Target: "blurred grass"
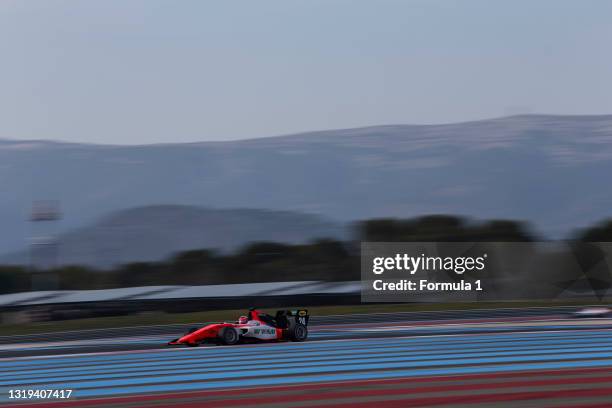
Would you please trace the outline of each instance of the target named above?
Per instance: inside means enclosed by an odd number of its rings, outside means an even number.
[[[10,324],[4,324],[0,326],[0,335],[11,335],[40,333],[121,327],[175,324],[195,324],[213,321],[235,320],[239,316],[247,312],[243,309],[238,310],[221,310],[174,314],[162,312],[150,312],[121,316],[79,319],[59,321]],[[589,302],[580,300],[558,301],[554,302],[548,301],[492,302],[468,303],[416,304],[366,304],[345,306],[322,306],[308,307],[310,314],[318,316],[369,313],[378,313],[459,310],[469,310],[503,308],[547,307],[564,306],[581,306],[594,303],[591,298]],[[285,309],[294,309],[302,306],[294,306]]]

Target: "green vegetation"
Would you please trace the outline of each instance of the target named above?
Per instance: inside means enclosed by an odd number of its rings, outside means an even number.
[[[127,264],[108,271],[100,271],[80,266],[65,266],[48,271],[39,271],[39,277],[44,274],[45,280],[37,279],[36,289],[82,290],[155,285],[196,285],[307,280],[342,281],[360,279],[359,241],[528,241],[533,240],[524,224],[512,221],[489,221],[481,223],[471,223],[462,218],[450,216],[428,216],[409,220],[381,219],[364,221],[356,225],[356,241],[347,242],[325,239],[306,244],[292,245],[270,242],[254,243],[233,254],[222,254],[206,249],[182,252],[164,262],[142,262]],[[0,294],[32,290],[32,282],[36,277],[30,270],[18,267],[0,268]],[[43,282],[48,282],[49,286],[45,287]]]
[[[223,254],[207,249],[185,251],[163,262],[142,262],[126,264],[111,270],[102,271],[82,266],[64,266],[53,270],[34,272],[25,267],[0,267],[0,294],[43,289],[76,290],[102,289],[122,287],[160,285],[197,285],[308,280],[343,281],[360,279],[359,241],[399,242],[451,241],[476,242],[507,242],[536,240],[525,223],[509,220],[492,220],[480,222],[472,222],[464,218],[445,215],[438,215],[409,219],[374,219],[357,223],[355,227],[355,240],[347,242],[325,239],[305,244],[292,245],[272,242],[253,243],[232,254]],[[577,241],[612,241],[612,221],[608,221],[576,233],[572,238]],[[575,253],[577,257],[587,259],[590,254],[583,251]]]
[[[492,220],[479,223],[470,223],[466,219],[454,216],[442,215],[432,215],[409,220],[397,219],[378,219],[365,221],[359,224],[360,237],[362,241],[397,242],[501,242],[534,241],[535,239],[530,233],[526,224],[521,222],[509,220]]]
[[[31,273],[22,267],[0,266],[0,294],[32,290],[31,289]]]

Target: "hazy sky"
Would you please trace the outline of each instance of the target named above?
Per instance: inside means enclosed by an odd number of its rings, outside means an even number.
[[[23,139],[37,138],[121,144],[249,138],[310,130],[382,124],[453,122],[526,112],[586,114],[612,113],[612,1],[510,0],[369,0],[188,1],[184,0],[0,0],[0,138]]]

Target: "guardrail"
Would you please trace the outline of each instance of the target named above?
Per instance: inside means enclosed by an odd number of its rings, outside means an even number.
[[[278,282],[220,285],[190,286],[157,286],[122,288],[102,290],[26,292],[0,295],[0,310],[4,322],[21,321],[39,321],[106,316],[113,316],[150,311],[162,311],[170,313],[181,313],[197,311],[242,308],[251,306],[264,307],[279,307],[297,305],[335,305],[360,303],[360,281],[338,282],[308,281],[298,282]]]
[[[140,300],[144,301],[155,300],[210,298],[248,297],[265,296],[293,296],[317,294],[357,294],[360,290],[360,281],[338,282],[310,281],[298,281],[296,282],[271,282],[239,284],[192,286],[154,286],[122,288],[98,290],[62,291],[45,291],[25,292],[0,295],[0,308],[36,305],[117,301]]]

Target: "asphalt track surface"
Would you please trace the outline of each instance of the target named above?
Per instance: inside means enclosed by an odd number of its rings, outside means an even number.
[[[91,331],[43,336],[0,338],[0,403],[6,406],[67,407],[342,407],[522,407],[612,407],[612,319],[571,319],[556,309],[534,313],[494,313],[445,315],[441,314],[390,314],[357,318],[313,319],[308,342],[177,348],[163,347],[164,342],[181,333],[168,333],[185,327],[138,328],[133,335],[105,337]],[[71,400],[18,401],[8,399],[8,389],[73,389]]]

